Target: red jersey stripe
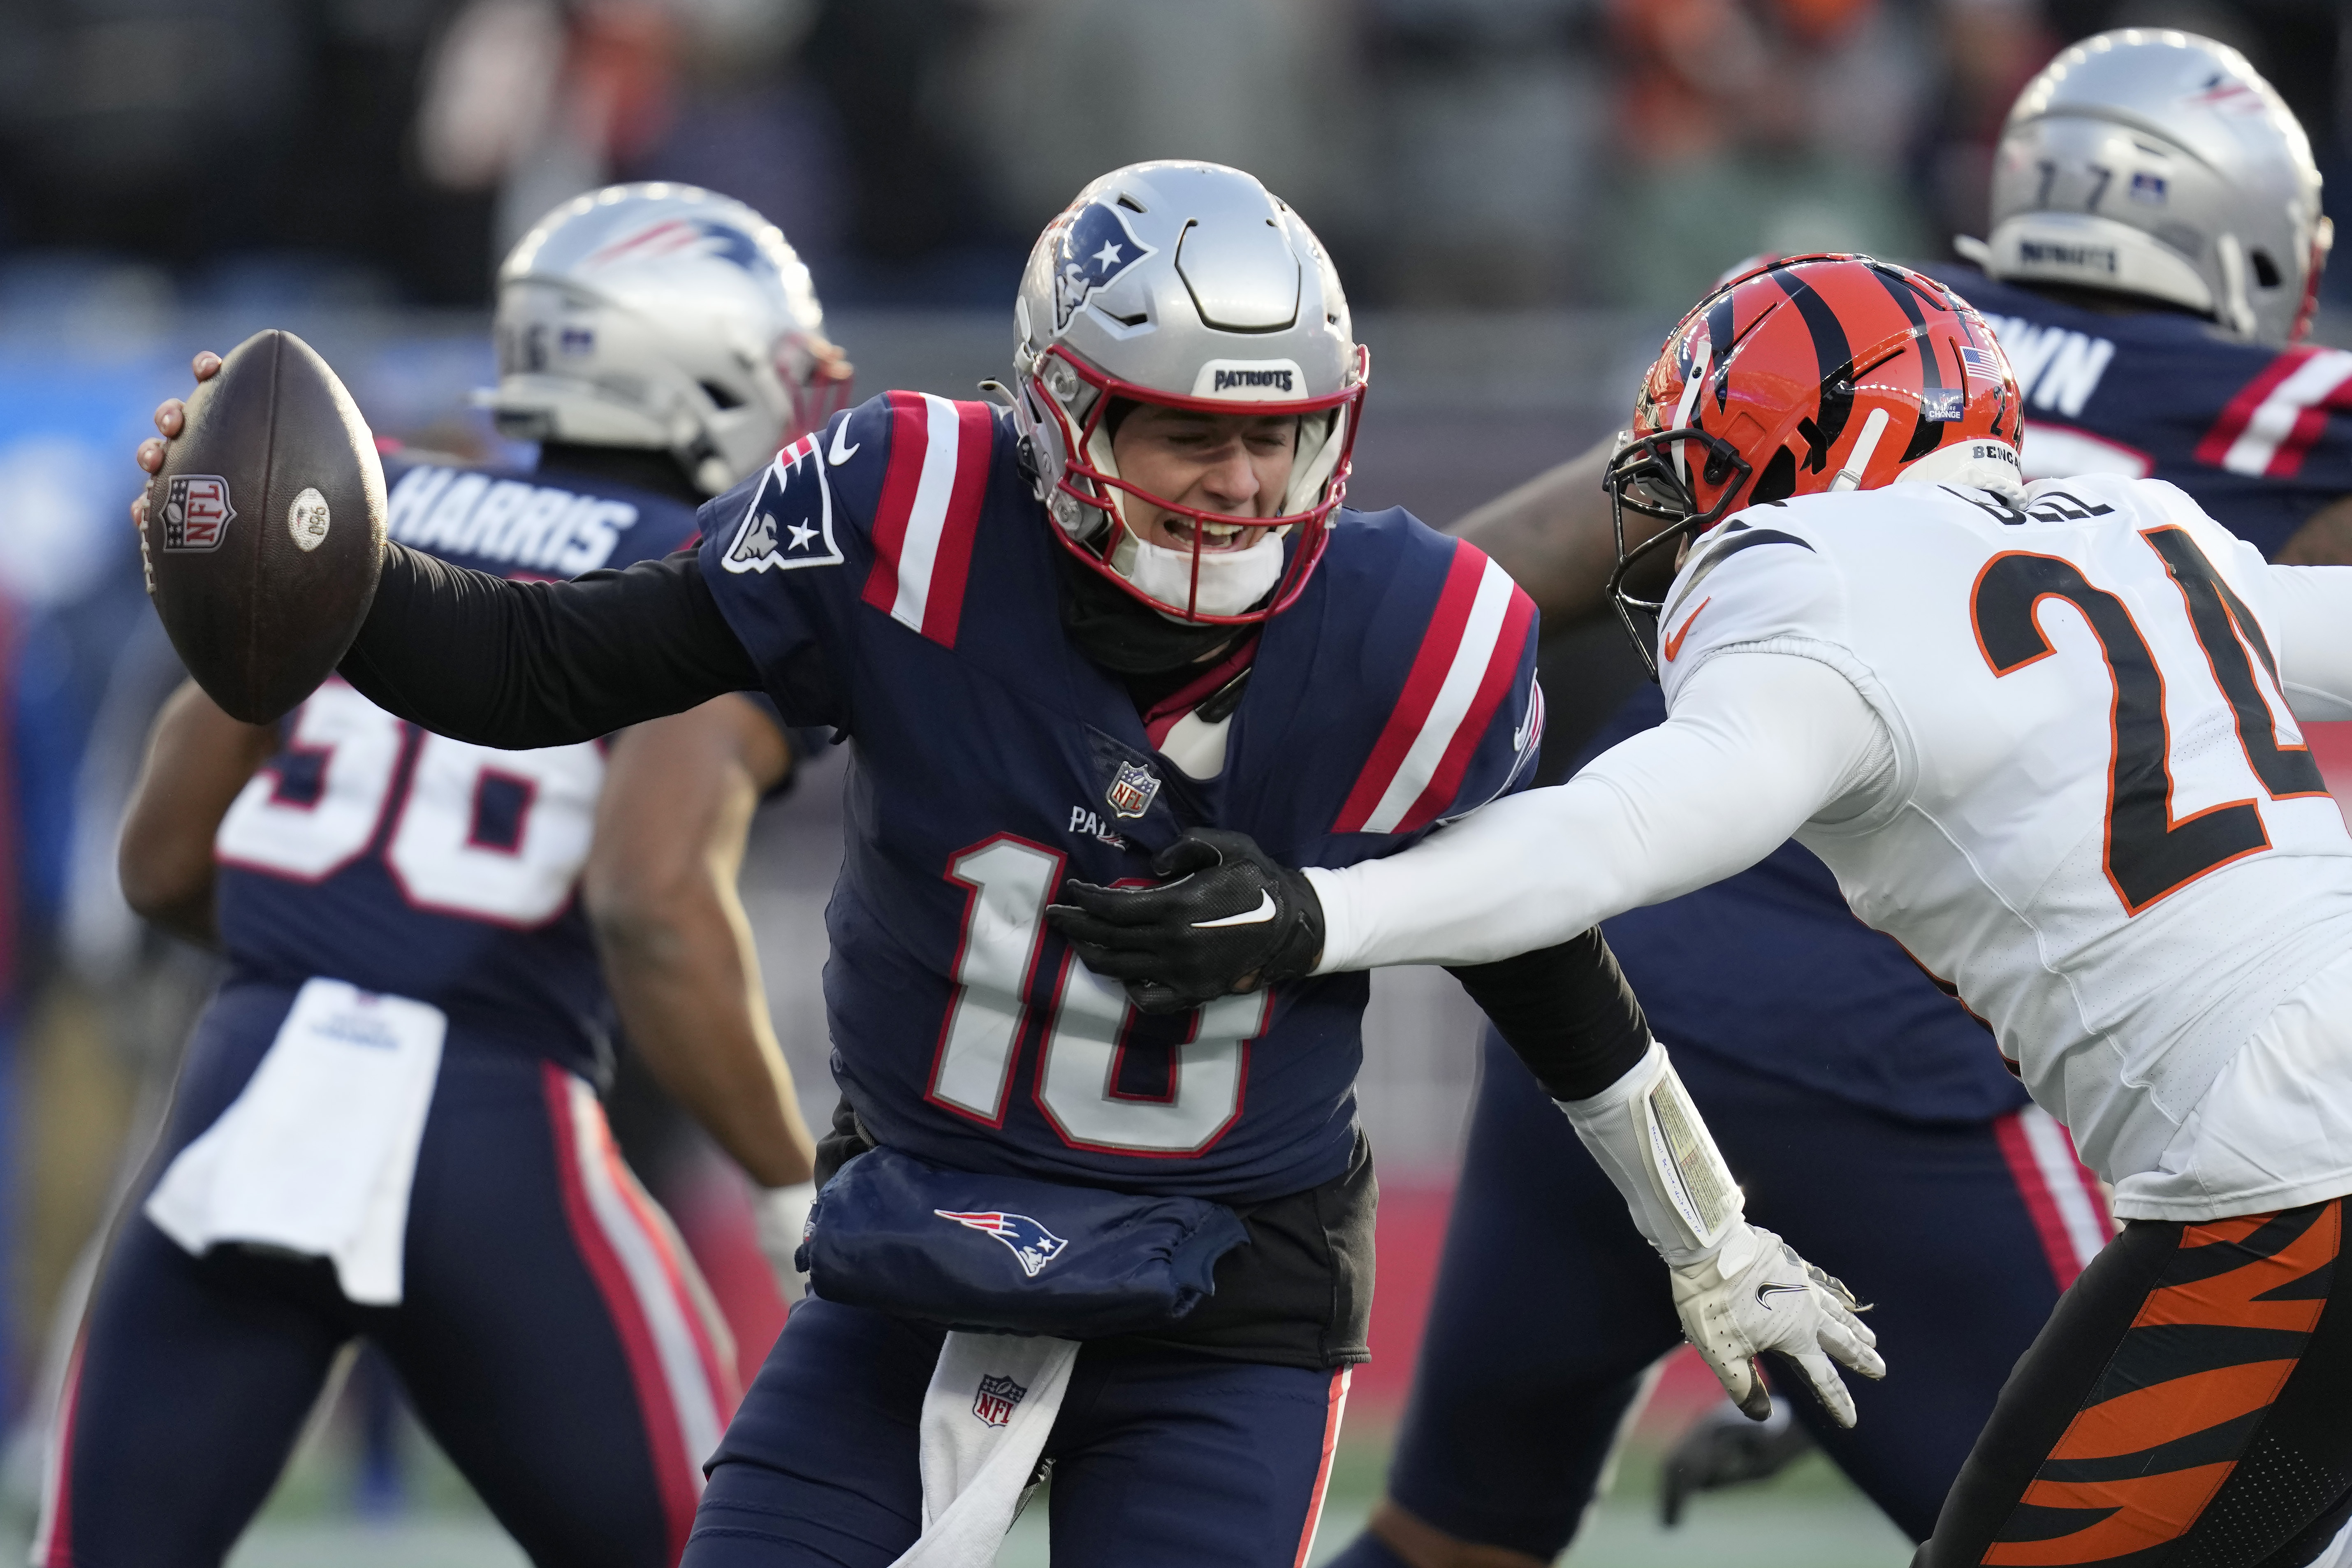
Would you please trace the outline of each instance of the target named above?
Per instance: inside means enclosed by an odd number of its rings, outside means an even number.
[[[972,550],[989,475],[994,418],[990,404],[961,401],[953,405],[957,425],[957,454],[952,483],[933,559],[921,627],[923,635],[947,647],[954,647]]]
[[[2222,466],[2231,449],[2246,430],[2257,412],[2279,385],[2317,350],[2308,347],[2286,350],[2227,403],[2217,421],[2200,441],[2195,452],[2196,461],[2216,467]]]
[[[1527,595],[1513,585],[1500,634],[1495,640],[1475,697],[1453,735],[1428,784],[1393,830],[1400,833],[1412,832],[1436,820],[1454,802],[1473,759],[1486,737],[1496,712],[1515,684],[1519,663],[1535,619],[1535,607]]]
[[[861,595],[867,605],[889,614],[898,598],[898,563],[927,454],[929,416],[920,394],[892,392],[886,395],[891,413],[889,454],[871,532],[876,559]]]
[[[2352,412],[2352,364],[2347,364],[2347,376],[2314,403],[2302,410],[2264,471],[2273,478],[2292,478],[2299,473],[2305,460],[2324,433],[2331,412]]]
[[[1457,542],[1445,582],[1398,700],[1334,825],[1334,832],[1363,832],[1412,749],[1436,700],[1465,629],[1487,559],[1467,542]]]

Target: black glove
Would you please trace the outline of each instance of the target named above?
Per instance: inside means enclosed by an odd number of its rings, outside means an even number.
[[[1065,901],[1048,906],[1047,918],[1094,973],[1121,981],[1136,1006],[1149,1013],[1174,1012],[1307,974],[1320,958],[1325,932],[1319,900],[1307,878],[1271,860],[1246,834],[1196,828],[1154,856],[1153,870],[1167,881],[1151,888],[1111,889],[1073,880],[1064,884]]]
[[[1661,1478],[1660,1502],[1661,1523],[1669,1529],[1679,1525],[1688,1500],[1696,1494],[1770,1479],[1812,1450],[1813,1445],[1806,1430],[1793,1421],[1789,1402],[1774,1397],[1769,1415],[1759,1424],[1728,1403],[1712,1407],[1687,1429],[1667,1455]]]

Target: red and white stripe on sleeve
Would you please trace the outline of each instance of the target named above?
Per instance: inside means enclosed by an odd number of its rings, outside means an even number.
[[[1334,825],[1334,832],[1405,833],[1427,826],[1447,811],[1505,697],[1512,690],[1535,619],[1534,605],[1502,569],[1467,542],[1457,542],[1446,579],[1395,707]]]
[[[1994,1121],[1996,1138],[2042,1245],[2058,1289],[2064,1290],[2114,1236],[2108,1198],[2095,1175],[2081,1164],[2067,1130],[2037,1106],[2030,1103]]]
[[[2352,413],[2352,352],[2305,346],[2286,350],[2234,396],[2196,449],[2197,460],[2242,474],[2284,478],[2294,476],[2323,432],[2330,411]]]
[[[862,593],[865,602],[929,638],[950,647],[955,642],[976,530],[990,467],[994,413],[989,404],[951,401],[926,394],[893,392],[887,395],[891,415],[890,450],[871,531],[876,559]]]

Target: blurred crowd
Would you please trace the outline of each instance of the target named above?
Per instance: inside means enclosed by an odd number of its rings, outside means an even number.
[[[1358,301],[1380,307],[1679,306],[1729,258],[1830,244],[1927,257],[1979,225],[1991,144],[2011,95],[2063,41],[2111,25],[2182,26],[2240,46],[2302,116],[2338,190],[2352,186],[2352,127],[2336,110],[2352,59],[2341,0],[9,0],[0,16],[0,312],[79,289],[214,304],[300,294],[327,302],[479,305],[502,247],[558,199],[612,178],[678,178],[736,195],[772,215],[813,263],[823,296],[838,305],[999,303],[1036,230],[1088,176],[1133,157],[1202,156],[1251,167],[1329,237]]]

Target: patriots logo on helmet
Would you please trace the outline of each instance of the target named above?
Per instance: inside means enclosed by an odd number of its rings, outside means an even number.
[[[1066,1249],[1069,1243],[1030,1216],[994,1211],[964,1212],[936,1210],[934,1215],[995,1237],[1013,1251],[1027,1277],[1034,1277]]]
[[[1027,1387],[1006,1376],[989,1374],[980,1378],[973,1405],[973,1413],[986,1426],[1000,1427],[1007,1426],[1013,1412],[1028,1392]]]
[[[1057,334],[1066,330],[1077,310],[1096,289],[1108,286],[1157,250],[1136,237],[1117,208],[1098,202],[1089,204],[1065,227],[1057,252],[1055,293]]]
[[[604,246],[587,258],[585,265],[595,266],[674,255],[698,248],[701,253],[731,263],[747,271],[770,269],[770,264],[752,237],[736,226],[706,217],[675,216]]]

